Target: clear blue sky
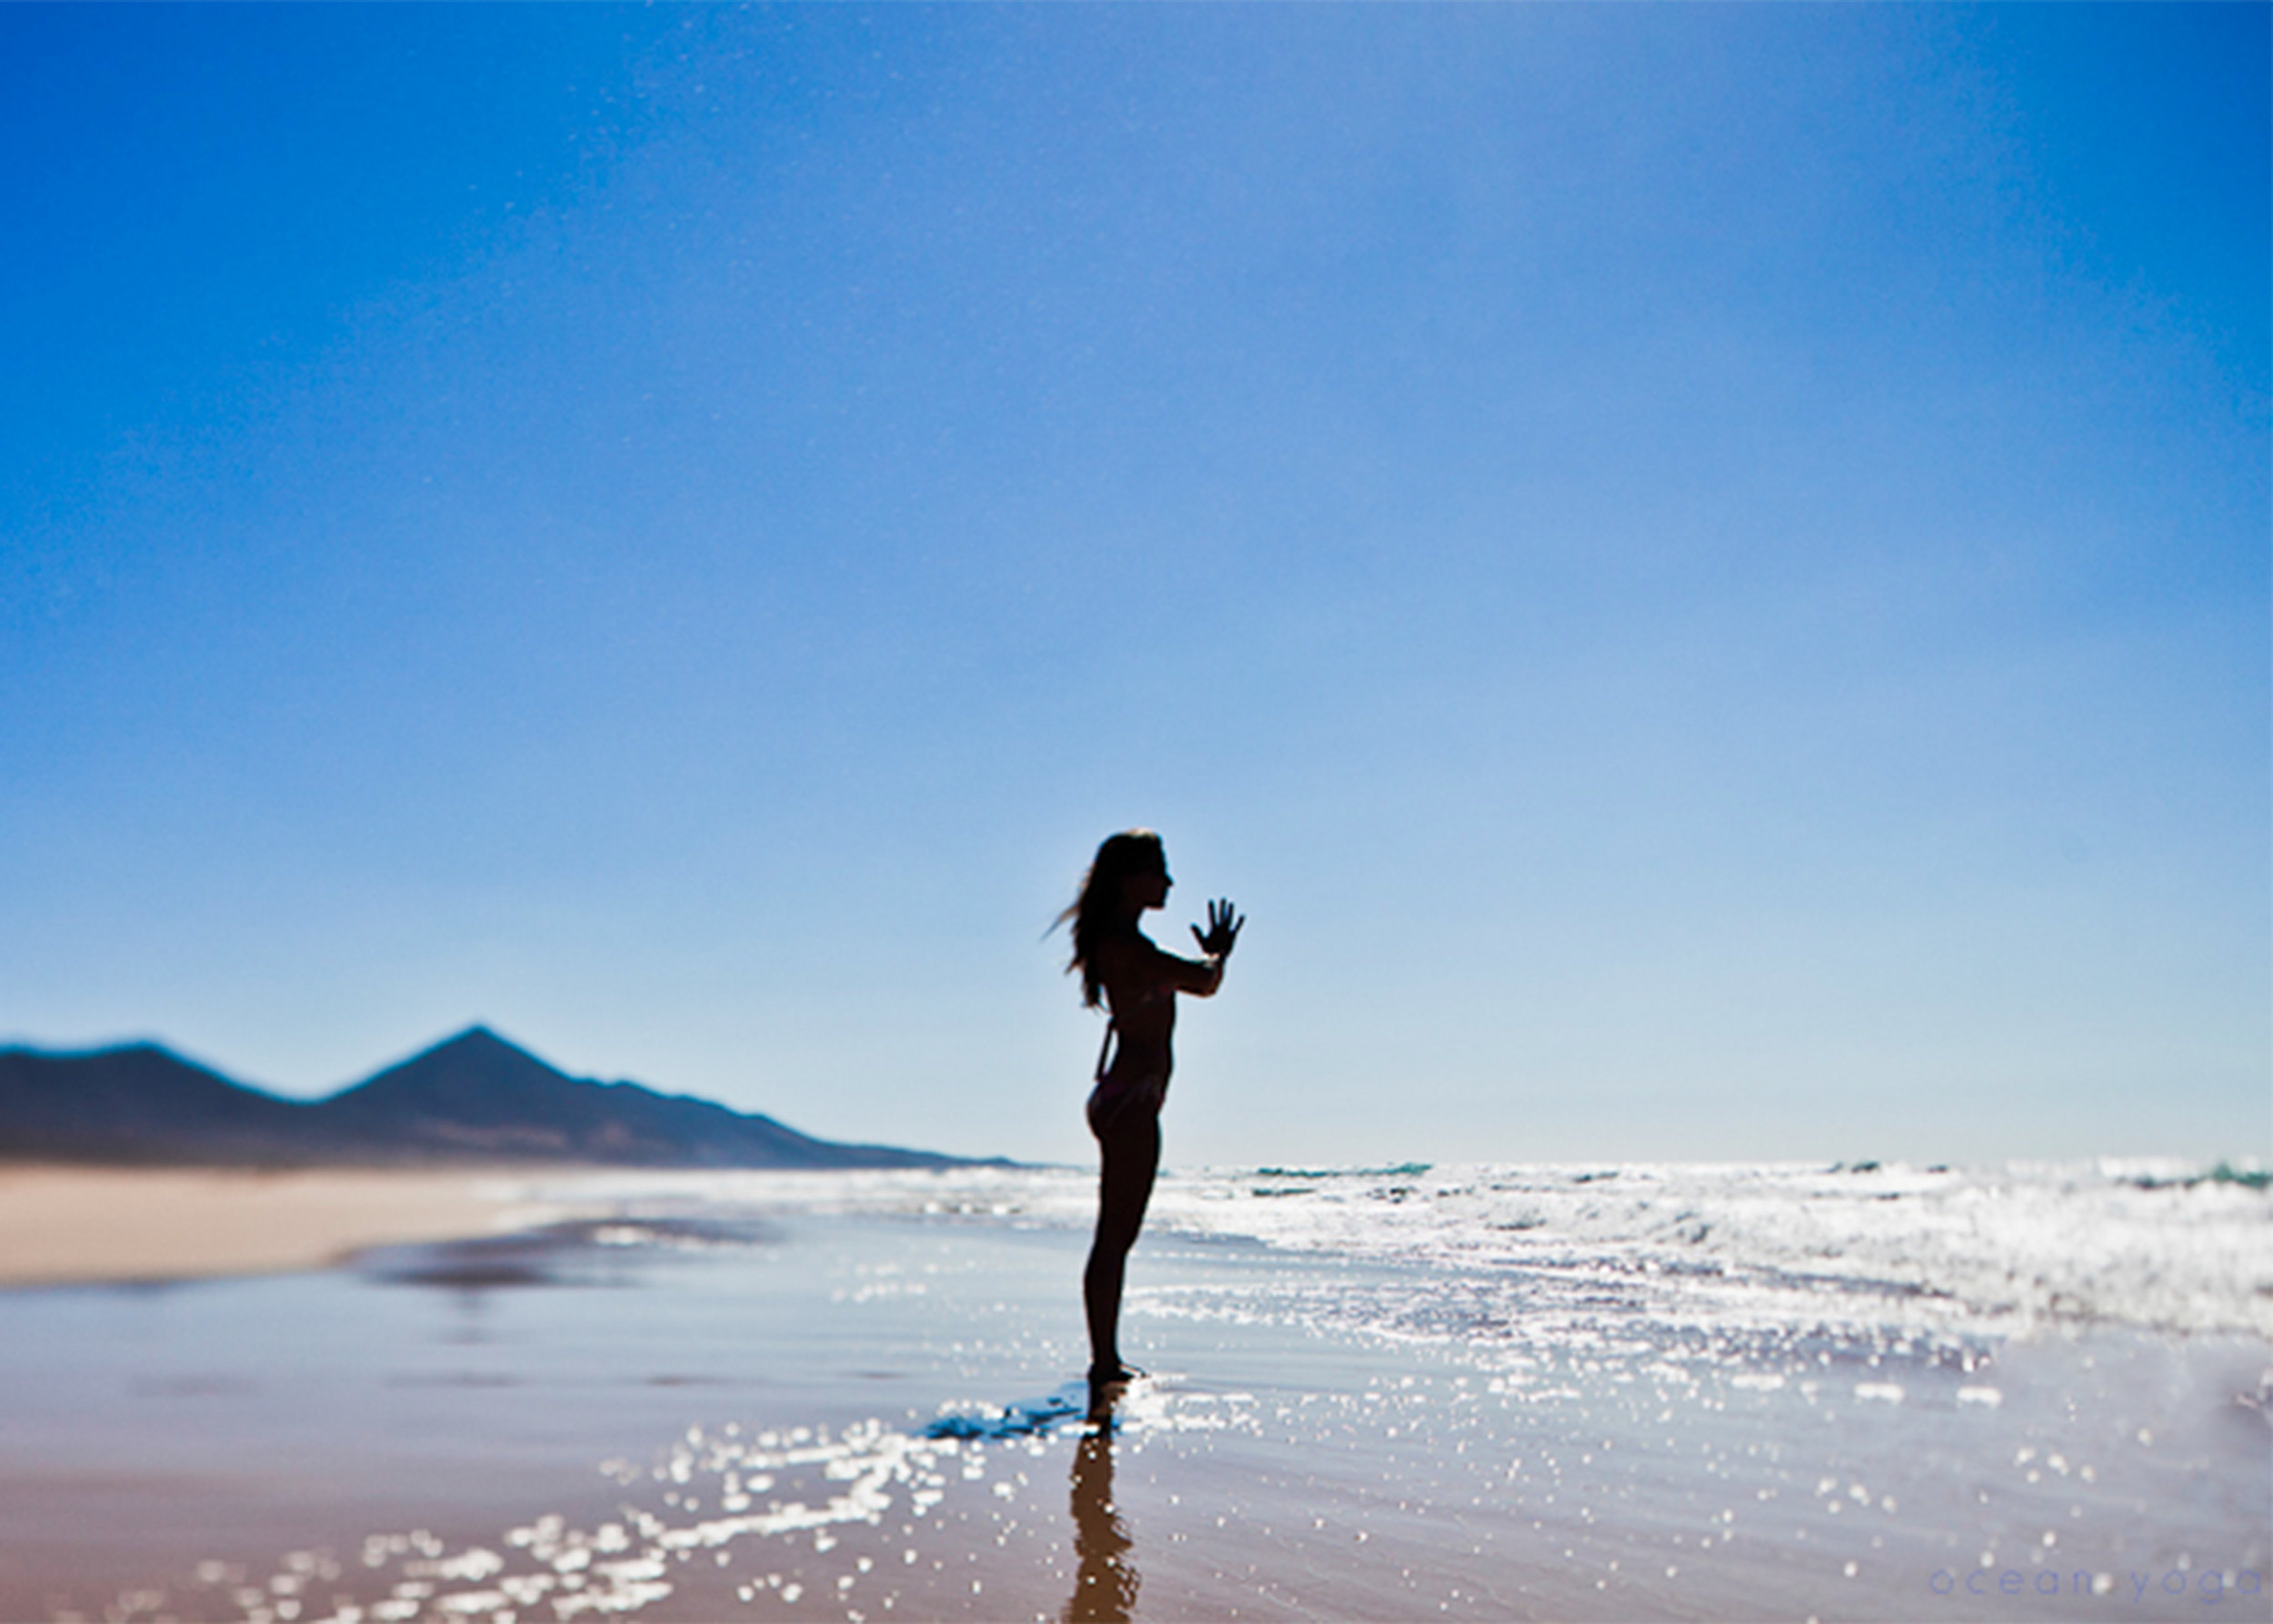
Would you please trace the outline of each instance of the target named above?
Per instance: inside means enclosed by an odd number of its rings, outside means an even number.
[[[570,1069],[712,1096],[823,1134],[1075,1161],[1096,1031],[1043,931],[1106,831],[1160,827],[1179,882],[1161,939],[1227,892],[1253,917],[1224,997],[1187,1011],[1168,1123],[1171,1162],[1664,1157],[2252,1155],[2273,1149],[2268,6],[2005,7],[0,7],[0,1037],[67,1047],[146,1034],[284,1093],[322,1093],[478,1018]]]

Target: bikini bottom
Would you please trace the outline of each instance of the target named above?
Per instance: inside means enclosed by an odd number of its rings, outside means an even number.
[[[1168,1079],[1157,1074],[1135,1078],[1109,1077],[1099,1081],[1087,1100],[1086,1117],[1093,1134],[1101,1139],[1136,1120],[1139,1113],[1157,1117],[1164,1102]]]

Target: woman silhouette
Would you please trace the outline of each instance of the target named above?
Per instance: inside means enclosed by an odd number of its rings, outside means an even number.
[[[1164,953],[1137,928],[1142,912],[1162,908],[1172,885],[1160,837],[1147,829],[1111,835],[1099,847],[1075,902],[1058,919],[1071,924],[1073,952],[1068,969],[1081,975],[1085,1006],[1106,1005],[1110,1019],[1087,1108],[1087,1120],[1101,1147],[1099,1215],[1083,1283],[1092,1359],[1088,1376],[1093,1388],[1131,1378],[1117,1348],[1117,1324],[1126,1255],[1137,1238],[1157,1172],[1160,1146],[1158,1118],[1171,1072],[1176,993],[1213,996],[1244,922],[1227,899],[1209,903],[1207,932],[1191,927],[1204,957],[1197,962]]]

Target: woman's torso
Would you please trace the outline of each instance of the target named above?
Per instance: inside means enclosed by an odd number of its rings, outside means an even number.
[[[1108,1079],[1157,1078],[1164,1085],[1173,1068],[1171,1042],[1176,1013],[1176,993],[1160,963],[1167,956],[1137,931],[1103,944],[1098,953],[1098,967],[1114,1031],[1113,1055],[1103,1075]]]

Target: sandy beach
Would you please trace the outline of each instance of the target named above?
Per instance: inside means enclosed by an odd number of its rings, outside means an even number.
[[[176,1284],[50,1287],[0,1294],[0,1619],[314,1620],[919,1619],[2266,1619],[2268,1344],[2255,1333],[2168,1334],[2110,1322],[1930,1335],[1756,1316],[1702,1336],[1615,1287],[1636,1265],[1579,1248],[1594,1285],[1580,1316],[1535,1272],[1450,1268],[1257,1245],[1164,1223],[1134,1261],[1128,1349],[1148,1370],[1100,1429],[1080,1415],[1080,1174],[1030,1172],[689,1180],[638,1195],[573,1179],[531,1194],[588,1216],[533,1230],[371,1248],[345,1268]],[[1163,1208],[1220,1203],[1221,1182],[1184,1181]],[[1426,1200],[1426,1183],[1400,1173],[1348,1188]],[[1297,1199],[1284,1177],[1243,1183],[1272,1212]],[[2211,1207],[2242,1198],[2208,1188],[2176,1197]]]
[[[457,1238],[534,1227],[569,1216],[567,1209],[530,1199],[526,1174],[337,1168],[278,1171],[0,1165],[0,1287],[118,1281],[163,1281],[321,1268],[373,1246]]]

